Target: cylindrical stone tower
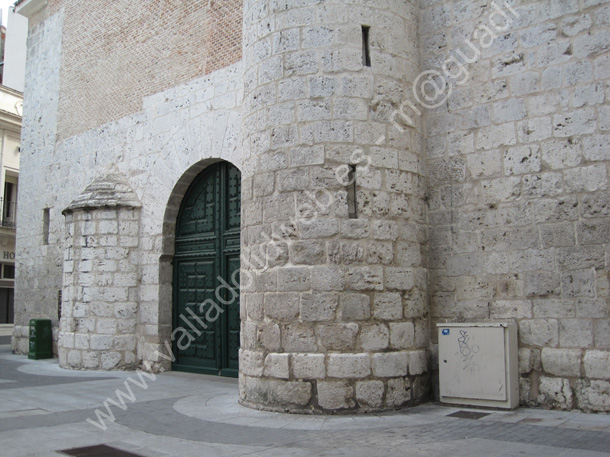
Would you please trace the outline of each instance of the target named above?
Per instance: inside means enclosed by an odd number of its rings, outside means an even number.
[[[394,126],[396,115],[419,71],[417,44],[417,2],[413,0],[244,0],[244,64],[245,86],[243,120],[244,140],[242,262],[242,316],[240,362],[240,403],[260,409],[295,412],[337,412],[385,410],[407,406],[423,399],[428,391],[427,361],[428,325],[425,267],[422,254],[424,194],[421,161],[421,134],[417,127]]]

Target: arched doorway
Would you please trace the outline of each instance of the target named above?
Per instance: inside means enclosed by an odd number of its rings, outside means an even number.
[[[174,370],[237,377],[240,321],[239,308],[241,173],[236,167],[227,162],[221,162],[209,166],[195,178],[184,196],[177,219],[173,272],[173,332]]]

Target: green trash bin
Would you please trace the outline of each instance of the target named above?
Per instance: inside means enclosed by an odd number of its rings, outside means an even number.
[[[52,321],[48,319],[31,319],[29,322],[29,348],[28,359],[42,359],[53,358],[52,341]]]

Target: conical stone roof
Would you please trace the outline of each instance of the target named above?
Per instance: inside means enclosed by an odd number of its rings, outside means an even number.
[[[124,176],[120,173],[116,171],[112,171],[107,174],[98,178],[85,188],[77,198],[73,200],[67,208],[62,212],[65,214],[80,209],[119,208],[137,208],[141,207],[141,203]]]

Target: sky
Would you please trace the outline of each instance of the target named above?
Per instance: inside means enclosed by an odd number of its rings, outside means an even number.
[[[12,6],[15,2],[15,0],[0,0],[0,7],[2,10],[2,24],[6,26],[7,25],[8,11],[9,6]]]

